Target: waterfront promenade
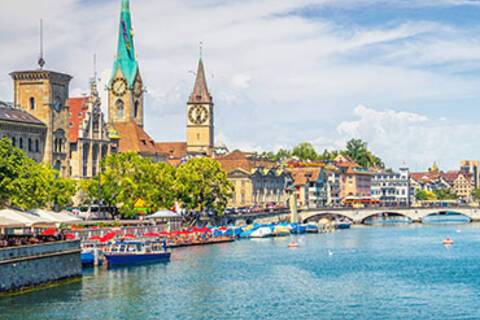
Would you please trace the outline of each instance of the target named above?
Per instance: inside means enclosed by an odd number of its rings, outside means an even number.
[[[479,224],[431,226],[416,224],[394,228],[355,226],[350,230],[326,234],[313,234],[295,237],[301,246],[296,249],[287,249],[289,238],[278,238],[247,240],[221,245],[187,248],[175,250],[171,263],[126,268],[107,271],[96,269],[85,273],[83,281],[19,296],[0,299],[0,312],[2,320],[19,319],[27,320],[44,318],[53,319],[201,319],[357,319],[480,319],[479,303],[480,281],[477,277],[480,253],[477,249]],[[456,244],[446,249],[441,243],[445,236],[453,237]]]

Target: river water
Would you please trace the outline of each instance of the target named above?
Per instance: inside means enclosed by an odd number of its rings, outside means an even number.
[[[110,270],[86,271],[82,281],[13,297],[0,298],[0,319],[256,319],[480,319],[480,226],[476,224],[459,225],[411,225],[399,227],[358,227],[329,234],[296,236],[301,246],[295,249],[286,248],[291,238],[244,240],[228,244],[174,250],[171,263]],[[449,248],[442,246],[442,240],[447,236],[453,237],[455,244]]]

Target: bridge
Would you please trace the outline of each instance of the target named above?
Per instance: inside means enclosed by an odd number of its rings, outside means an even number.
[[[468,218],[472,221],[480,221],[480,208],[476,207],[438,207],[424,208],[367,208],[363,209],[341,208],[330,208],[302,210],[298,213],[299,219],[303,222],[317,221],[322,218],[326,217],[337,218],[344,218],[349,220],[355,224],[363,224],[368,218],[385,215],[406,217],[413,223],[420,223],[428,216],[451,213],[462,215]],[[277,222],[283,220],[288,219],[290,212],[278,212],[276,213],[266,213],[235,215],[228,218],[239,224],[250,222],[265,223]]]

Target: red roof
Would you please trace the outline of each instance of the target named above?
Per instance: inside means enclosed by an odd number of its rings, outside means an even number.
[[[170,159],[180,159],[186,156],[187,154],[187,143],[185,142],[156,142],[155,144],[158,152],[167,154]]]
[[[79,137],[79,131],[82,125],[82,123],[85,118],[87,114],[88,108],[87,101],[88,103],[88,97],[79,97],[77,98],[71,98],[67,100],[67,105],[69,109],[69,116],[68,120],[69,126],[69,138],[70,142],[76,142]]]
[[[128,122],[120,122],[112,124],[119,134],[120,138],[119,143],[119,152],[131,152],[149,154],[158,154],[157,149],[154,141],[144,130],[144,129],[132,121]]]

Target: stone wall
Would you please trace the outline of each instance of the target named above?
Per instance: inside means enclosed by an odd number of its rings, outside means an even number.
[[[80,241],[65,241],[51,243],[10,248],[0,249],[0,293],[14,291],[46,284],[53,282],[81,276]]]

